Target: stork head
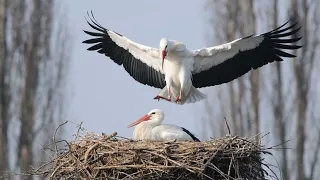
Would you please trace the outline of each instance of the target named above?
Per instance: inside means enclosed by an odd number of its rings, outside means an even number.
[[[162,38],[160,41],[160,43],[159,48],[161,52],[162,64],[162,69],[163,71],[163,66],[165,57],[166,57],[169,50],[171,50],[172,46],[172,43],[168,40],[166,38]]]
[[[161,124],[164,118],[164,112],[162,110],[158,109],[154,109],[152,110],[147,114],[142,117],[129,125],[128,124],[128,128],[135,126],[141,123],[146,123],[150,125],[157,126]]]

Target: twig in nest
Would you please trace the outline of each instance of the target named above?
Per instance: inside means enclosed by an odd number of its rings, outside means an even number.
[[[97,142],[95,144],[88,148],[88,149],[85,154],[85,156],[84,163],[87,164],[88,157],[90,152],[100,144]]]
[[[88,157],[91,151],[99,145],[99,142],[97,142],[89,148],[88,149],[85,153],[84,163],[87,164]],[[107,140],[117,135],[117,133],[115,132],[111,134],[112,135],[106,136],[102,139],[102,142]]]
[[[185,165],[183,165],[175,161],[164,156],[154,152],[145,150],[147,152],[154,155],[158,156],[171,162],[172,163],[177,165],[183,168],[185,168],[189,171],[193,173],[196,173],[191,169],[189,169],[191,168]]]
[[[50,179],[54,179],[53,178],[55,174],[63,165],[67,163],[68,162],[64,162],[62,163],[57,167],[56,167],[52,173],[51,172]]]
[[[79,134],[80,130],[84,129],[82,127],[83,122],[81,121],[79,125],[77,125],[78,128],[76,136],[76,140],[79,136]]]
[[[228,176],[230,176],[230,172],[231,170],[234,157],[233,154],[231,154],[232,156],[230,160],[230,162],[228,172]]]
[[[230,128],[226,119],[226,117],[224,117],[225,122],[228,130],[228,135],[231,136],[231,133]]]
[[[223,150],[231,143],[239,137],[237,136],[233,137],[233,138],[228,140],[228,141],[223,144],[222,144],[216,149],[219,150]],[[204,167],[208,166],[216,155],[217,155],[218,151],[216,151],[209,159],[205,164]]]
[[[55,149],[55,153],[58,154],[58,150],[56,142],[56,134],[57,132],[60,128],[61,127],[67,123],[68,123],[68,120],[66,120],[66,121],[59,125],[56,129],[54,133],[54,136],[52,138]]]

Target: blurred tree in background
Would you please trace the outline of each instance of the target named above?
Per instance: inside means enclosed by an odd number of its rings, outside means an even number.
[[[19,170],[23,171],[27,170],[38,162],[46,158],[46,154],[41,150],[41,146],[50,144],[52,135],[62,119],[64,115],[64,108],[66,104],[64,96],[65,90],[66,74],[68,70],[70,47],[71,43],[67,27],[67,19],[63,15],[63,11],[55,1],[51,0],[1,0],[0,3],[0,173],[10,170]]]
[[[319,157],[320,143],[320,122],[319,99],[318,93],[320,84],[319,79],[319,63],[315,60],[320,57],[320,30],[320,2],[316,0],[305,0],[265,1],[257,0],[227,1],[207,0],[206,9],[211,13],[209,32],[210,39],[210,45],[229,42],[235,39],[253,34],[258,34],[272,30],[288,20],[298,21],[302,28],[299,35],[304,37],[298,44],[304,47],[293,52],[298,57],[292,60],[286,59],[282,62],[271,63],[261,68],[257,71],[252,71],[233,82],[216,87],[208,93],[209,98],[205,100],[205,108],[206,114],[203,118],[203,136],[222,136],[226,135],[223,118],[226,117],[230,124],[233,134],[244,136],[254,135],[260,132],[272,132],[272,144],[281,144],[287,140],[291,140],[282,146],[285,148],[275,152],[276,158],[280,160],[281,177],[285,180],[293,179],[302,180],[318,179],[320,175]]]

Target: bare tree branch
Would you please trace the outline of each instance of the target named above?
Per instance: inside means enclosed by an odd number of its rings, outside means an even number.
[[[11,100],[10,85],[8,82],[8,78],[10,74],[10,70],[8,66],[9,65],[8,50],[7,33],[6,33],[8,17],[8,0],[0,1],[0,59],[0,172],[9,171],[9,161],[8,156],[9,158],[8,137],[8,130],[10,114],[11,113],[9,108]]]
[[[313,180],[314,179],[314,175],[316,171],[317,172],[315,169],[317,164],[319,160],[320,144],[320,127],[317,128],[318,133],[317,138],[316,147],[313,154],[313,158],[311,162],[310,174],[308,178],[305,179]],[[317,121],[320,121],[320,119],[317,119]]]

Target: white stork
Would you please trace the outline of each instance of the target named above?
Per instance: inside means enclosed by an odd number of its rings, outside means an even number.
[[[274,61],[283,61],[282,57],[292,58],[296,56],[283,51],[286,50],[298,49],[302,47],[293,44],[302,38],[291,38],[290,36],[298,32],[301,27],[296,28],[297,22],[286,28],[283,28],[289,21],[281,26],[267,33],[255,36],[251,35],[246,37],[237,39],[231,42],[217,46],[210,47],[193,50],[188,50],[183,43],[175,40],[161,39],[159,49],[139,44],[116,32],[105,28],[98,23],[92,14],[91,22],[87,21],[90,26],[99,32],[95,32],[83,31],[95,38],[84,41],[82,43],[94,44],[86,50],[98,52],[105,55],[119,65],[123,65],[126,71],[137,81],[143,84],[162,89],[154,99],[162,99],[179,104],[192,103],[204,99],[205,95],[196,89],[199,88],[218,85],[229,82],[247,73],[252,69],[256,69]],[[288,37],[290,38],[282,39],[284,37]]]
[[[135,141],[136,140],[151,140],[158,141],[175,140],[182,141],[187,140],[200,142],[201,141],[197,138],[185,128],[174,125],[171,125],[161,124],[164,119],[164,113],[163,111],[158,109],[153,109],[155,110],[152,110],[147,114],[139,119],[128,126],[128,128],[135,126],[134,133],[133,133]]]

